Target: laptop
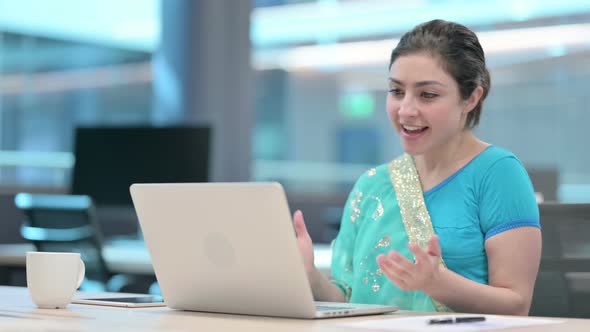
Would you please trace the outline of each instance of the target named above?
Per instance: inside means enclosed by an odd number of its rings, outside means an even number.
[[[174,184],[133,184],[130,189],[133,202],[161,291],[167,305],[174,309],[209,312],[300,318],[320,318],[374,314],[396,311],[398,307],[341,303],[314,303],[312,294],[297,243],[290,212],[283,187],[277,183],[178,183]]]

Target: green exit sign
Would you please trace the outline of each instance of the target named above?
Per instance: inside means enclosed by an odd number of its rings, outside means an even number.
[[[371,94],[362,92],[356,92],[354,93],[347,93],[341,96],[339,102],[339,110],[346,118],[355,119],[363,119],[370,118],[374,112],[375,108],[375,102],[374,98]]]

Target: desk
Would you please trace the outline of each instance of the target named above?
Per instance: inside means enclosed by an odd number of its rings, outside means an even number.
[[[65,309],[37,309],[29,298],[27,288],[0,286],[0,330],[25,332],[30,331],[133,331],[228,331],[245,332],[254,331],[258,332],[273,331],[310,331],[319,332],[340,331],[344,332],[355,331],[375,331],[341,326],[343,323],[419,315],[418,313],[400,312],[390,315],[383,315],[319,320],[306,320],[206,313],[171,310],[167,308],[136,308],[132,309],[71,304]],[[537,332],[583,332],[590,331],[590,320],[559,318],[565,323],[557,324],[533,326],[525,328],[500,330],[504,332],[526,331]],[[393,327],[387,331],[396,332]]]
[[[146,275],[154,275],[149,253],[144,241],[140,240],[116,239],[118,240],[107,241],[103,247],[103,255],[109,270],[115,273]],[[0,266],[25,267],[26,263],[26,252],[35,250],[32,244],[0,244]],[[325,244],[319,244],[314,246],[315,262],[319,270],[328,275],[330,274],[331,254],[330,246]]]

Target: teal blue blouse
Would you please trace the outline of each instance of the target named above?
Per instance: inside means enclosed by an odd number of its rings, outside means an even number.
[[[423,194],[435,233],[439,235],[443,260],[449,269],[467,278],[483,284],[488,284],[488,268],[484,241],[495,235],[514,228],[530,226],[540,228],[538,208],[530,179],[521,162],[511,152],[491,145],[463,167],[441,183]],[[426,294],[418,291],[402,291],[387,279],[379,270],[376,259],[379,254],[395,250],[409,258],[413,258],[407,246],[408,242],[388,168],[388,163],[368,171],[359,178],[350,194],[343,213],[340,231],[333,245],[332,274],[334,282],[353,303],[393,304],[407,310],[436,311],[432,301]]]

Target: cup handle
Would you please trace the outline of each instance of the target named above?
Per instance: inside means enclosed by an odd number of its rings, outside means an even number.
[[[85,275],[85,265],[81,258],[79,261],[79,272],[77,285],[76,289],[79,288],[84,279]]]

